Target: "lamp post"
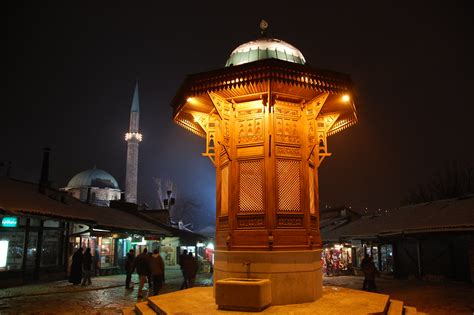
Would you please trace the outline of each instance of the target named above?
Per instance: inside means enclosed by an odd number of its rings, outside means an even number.
[[[167,207],[168,213],[168,223],[171,227],[172,220],[171,219],[171,206],[175,204],[175,198],[172,198],[172,190],[168,190],[166,191],[167,197],[167,199],[164,199],[163,204],[164,202],[165,207]]]

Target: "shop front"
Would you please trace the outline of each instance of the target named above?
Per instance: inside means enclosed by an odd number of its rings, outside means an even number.
[[[352,240],[352,246],[354,255],[353,264],[356,274],[361,274],[360,267],[363,259],[366,255],[371,256],[376,267],[381,273],[388,274],[393,274],[394,270],[393,249],[393,245],[374,240],[367,240],[363,241],[359,240]]]
[[[66,271],[65,264],[65,229],[66,223],[62,222],[37,218],[22,216],[14,216],[0,215],[1,224],[0,231],[0,277],[1,287],[22,283],[35,280],[52,279],[59,279],[65,276]]]
[[[350,244],[344,243],[342,244],[333,244],[329,246],[323,248],[322,253],[322,259],[323,273],[327,276],[334,276],[352,274],[352,249]]]
[[[87,230],[80,233],[75,233],[75,235],[70,237],[70,245],[72,249],[70,252],[70,256],[80,248],[83,250],[90,247],[93,258],[93,263],[94,273],[97,275],[103,275],[116,274],[124,271],[123,268],[127,253],[132,247],[131,238],[125,233],[112,233],[111,231],[98,229]]]

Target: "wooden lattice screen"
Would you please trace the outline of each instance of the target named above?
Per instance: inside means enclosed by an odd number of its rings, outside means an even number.
[[[293,211],[298,212],[301,210],[300,207],[300,161],[292,160],[276,160],[277,172],[277,186],[278,196],[277,207],[278,211]]]
[[[264,164],[262,159],[256,160],[241,161],[239,164],[239,212],[244,213],[260,213],[264,212],[264,170],[263,168]]]

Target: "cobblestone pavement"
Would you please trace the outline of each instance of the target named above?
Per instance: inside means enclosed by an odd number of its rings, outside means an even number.
[[[391,299],[402,300],[407,306],[415,306],[419,311],[427,313],[431,315],[459,314],[474,314],[474,287],[472,284],[452,282],[432,282],[416,280],[401,280],[395,279],[377,278],[376,281],[377,288],[379,293],[390,295]],[[363,283],[363,277],[355,276],[337,276],[333,277],[323,277],[323,285],[328,286],[337,286],[360,290]]]
[[[132,306],[137,302],[137,287],[132,291],[124,290],[124,283],[125,275],[94,277],[92,286],[73,286],[66,281],[62,281],[17,287],[0,290],[0,314],[116,314],[120,314],[123,307]],[[469,284],[447,282],[439,283],[414,280],[400,280],[377,278],[376,282],[379,292],[390,295],[393,299],[403,300],[406,305],[415,306],[421,311],[436,315],[447,314],[474,314],[474,286]],[[362,287],[363,278],[356,276],[339,276],[337,277],[324,277],[323,282],[324,286],[337,286],[358,289]],[[165,283],[160,293],[166,293],[179,290],[182,282],[180,270],[168,270]],[[195,286],[209,286],[213,284],[210,274],[199,274]],[[138,278],[134,274],[133,281],[137,284]]]
[[[110,314],[121,314],[122,307],[133,306],[137,301],[137,284],[133,291],[125,290],[124,285],[125,275],[116,275],[92,278],[92,286],[74,286],[66,281],[58,281],[49,283],[23,286],[5,289],[0,290],[0,314]],[[167,275],[162,289],[159,293],[168,293],[174,291],[179,290],[182,282],[181,272],[178,270],[167,271]],[[196,286],[208,286],[212,285],[212,280],[210,274],[198,274],[196,281]],[[131,280],[138,284],[138,278],[135,274]]]

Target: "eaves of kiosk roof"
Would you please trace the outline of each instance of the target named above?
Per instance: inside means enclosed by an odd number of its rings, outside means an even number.
[[[364,239],[377,237],[382,238],[398,237],[408,234],[439,233],[452,232],[474,232],[474,194],[460,198],[441,200],[402,207],[398,208],[380,216],[364,217],[333,230],[322,232],[322,234],[326,234],[327,239]]]
[[[106,228],[119,231],[142,232],[163,235],[171,235],[168,231],[152,223],[121,210],[112,208],[95,206],[80,201],[68,195],[67,193],[53,189],[47,189],[45,194],[39,193],[37,184],[27,182],[13,179],[4,178],[0,178],[0,208],[7,212],[20,215],[33,216],[55,219],[61,219],[72,222],[82,223],[99,228]]]
[[[180,87],[172,102],[174,120],[180,125],[199,136],[205,137],[205,133],[199,125],[195,123],[188,113],[181,111],[188,97],[197,97],[204,105],[200,109],[208,113],[212,111],[212,103],[207,93],[216,93],[225,99],[230,100],[238,97],[242,94],[249,95],[264,94],[268,89],[268,82],[272,82],[272,92],[286,94],[289,87],[292,91],[292,100],[298,102],[311,100],[320,93],[327,92],[334,95],[349,93],[354,94],[353,84],[349,75],[328,70],[316,69],[309,66],[276,59],[266,59],[235,66],[227,67],[211,71],[188,75]],[[355,111],[348,111],[338,119],[345,124],[337,124],[329,131],[329,135],[336,133],[357,122]]]

